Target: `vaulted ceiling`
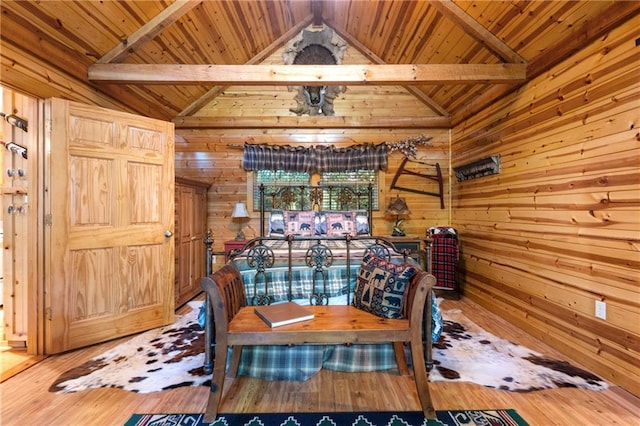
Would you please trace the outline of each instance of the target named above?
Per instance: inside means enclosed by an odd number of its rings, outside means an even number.
[[[88,101],[174,122],[180,127],[216,125],[214,118],[209,124],[197,113],[235,86],[279,87],[307,83],[340,84],[357,87],[400,86],[432,113],[389,117],[390,122],[410,123],[422,127],[448,127],[457,123],[578,51],[585,43],[605,35],[613,27],[639,13],[640,1],[373,1],[351,0],[194,1],[1,1],[2,83],[41,97],[55,96]],[[330,27],[357,55],[347,56],[342,65],[308,66],[279,64],[270,59],[305,28],[317,28]],[[362,120],[326,117],[305,121],[291,113],[276,117],[281,126],[327,125],[338,120],[341,126],[363,126]],[[235,126],[249,126],[255,116],[246,116],[233,122]]]

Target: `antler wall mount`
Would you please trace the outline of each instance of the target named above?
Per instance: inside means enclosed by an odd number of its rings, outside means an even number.
[[[325,26],[319,31],[315,31],[304,29],[299,36],[290,43],[283,54],[284,64],[289,65],[293,64],[300,65],[341,65],[347,45],[345,41],[336,35],[332,29]],[[347,90],[345,86],[310,85],[292,87],[288,85],[288,89],[297,91],[295,99],[299,105],[295,108],[289,110],[299,116],[303,114],[333,116],[334,112],[333,102],[337,95]]]

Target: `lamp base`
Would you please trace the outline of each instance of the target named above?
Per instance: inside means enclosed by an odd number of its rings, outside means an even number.
[[[400,229],[394,228],[392,234],[392,236],[397,237],[395,236],[399,236],[403,237],[406,236],[405,232]]]
[[[245,235],[242,231],[239,231],[236,236],[235,240],[238,241],[244,241],[246,240]]]

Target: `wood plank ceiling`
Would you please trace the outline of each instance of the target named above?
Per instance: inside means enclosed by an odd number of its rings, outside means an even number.
[[[278,86],[318,82],[366,86],[400,85],[433,112],[433,116],[388,117],[388,126],[451,127],[570,55],[590,40],[604,36],[611,28],[639,13],[640,2],[600,1],[372,1],[348,0],[192,1],[3,1],[1,7],[2,84],[20,88],[28,87],[31,94],[41,97],[55,96],[74,97],[69,93],[84,91],[83,96],[98,103],[165,120],[175,120],[177,128],[230,126],[239,127],[265,126],[264,117],[244,117],[224,122],[192,116],[232,85]],[[326,66],[276,65],[262,63],[307,27],[330,27],[350,46],[368,62]],[[297,117],[273,117],[275,125],[297,127],[362,127],[364,121],[345,117]],[[38,66],[23,66],[26,57]]]

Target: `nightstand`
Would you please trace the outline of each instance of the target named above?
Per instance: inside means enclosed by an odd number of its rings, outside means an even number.
[[[424,254],[421,243],[422,242],[422,238],[418,236],[410,235],[405,236],[385,236],[384,238],[393,243],[399,251],[405,250],[409,250],[409,254],[421,267],[425,268],[424,259]]]
[[[229,260],[229,255],[232,250],[236,249],[240,249],[248,242],[245,240],[230,240],[224,242],[225,262],[226,264]]]

